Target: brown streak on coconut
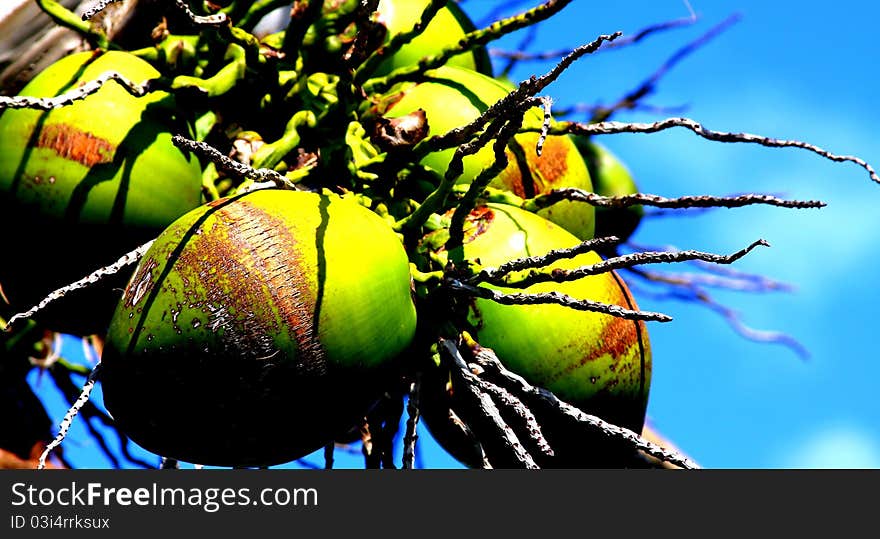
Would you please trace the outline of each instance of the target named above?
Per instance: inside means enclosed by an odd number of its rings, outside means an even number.
[[[535,182],[535,194],[542,194],[559,187],[561,182],[567,179],[568,169],[568,159],[571,152],[574,148],[571,144],[567,144],[565,137],[555,137],[551,136],[546,139],[541,156],[534,155],[528,162],[534,167],[532,175]],[[539,136],[534,133],[520,135],[526,140],[522,141],[527,152],[533,152]]]
[[[301,370],[319,373],[326,371],[326,362],[313,323],[314,291],[310,290],[307,263],[300,254],[296,240],[285,222],[243,200],[222,208],[214,215],[224,225],[199,236],[196,241],[203,244],[183,252],[179,260],[180,266],[196,270],[208,295],[204,308],[210,310],[207,328],[224,329],[224,340],[240,350],[253,350],[258,357],[273,356],[277,351],[271,336],[282,328],[265,326],[274,318],[270,312],[256,313],[254,309],[277,309],[281,319],[297,342],[297,364]],[[225,231],[225,237],[220,236],[220,230]],[[271,296],[271,304],[267,303],[267,296]]]
[[[84,166],[90,168],[100,164],[111,163],[117,147],[109,141],[64,123],[47,124],[42,130],[36,143],[36,147],[48,149],[53,151],[62,158],[80,163]]]

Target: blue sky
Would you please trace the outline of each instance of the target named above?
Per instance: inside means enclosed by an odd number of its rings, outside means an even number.
[[[875,400],[880,372],[873,349],[869,319],[880,293],[872,278],[880,265],[877,236],[880,214],[874,208],[880,189],[855,165],[832,163],[802,151],[715,143],[701,140],[684,129],[652,135],[618,135],[601,138],[631,167],[642,191],[665,195],[760,192],[827,201],[826,209],[797,211],[757,207],[645,222],[634,241],[729,253],[762,236],[771,242],[734,266],[796,285],[796,292],[759,295],[716,292],[716,297],[742,313],[745,322],[757,328],[780,330],[795,336],[812,352],[807,362],[781,346],[748,342],[731,332],[720,317],[697,305],[640,298],[642,308],[663,310],[676,318],[671,324],[650,326],[655,362],[649,414],[657,428],[706,467],[877,467],[880,463],[880,409]],[[858,155],[877,165],[880,160],[880,144],[875,134],[880,117],[876,96],[878,46],[872,24],[880,14],[880,6],[869,2],[712,2],[696,0],[690,3],[701,19],[697,25],[649,38],[636,46],[583,59],[547,91],[559,104],[609,102],[631,89],[679,47],[733,13],[740,13],[743,20],[669,72],[646,102],[656,105],[689,105],[685,114],[712,129],[805,140],[839,153]],[[629,33],[656,22],[689,14],[683,1],[577,2],[539,34],[534,50],[576,45],[617,29]],[[621,113],[616,120],[649,121],[663,117],[653,113]],[[521,66],[541,73],[539,65]]]
[[[654,357],[654,375],[648,413],[654,425],[703,466],[715,468],[880,467],[880,407],[876,403],[880,374],[871,325],[880,290],[872,276],[880,274],[878,243],[880,189],[857,165],[832,163],[805,151],[708,142],[680,129],[652,135],[614,135],[600,139],[628,164],[643,191],[668,196],[756,192],[827,201],[827,209],[798,211],[766,207],[724,210],[645,222],[633,239],[638,243],[729,253],[763,237],[773,244],[736,263],[735,267],[795,285],[795,292],[762,294],[715,292],[715,297],[742,314],[744,322],[756,328],[783,331],[799,339],[812,355],[806,362],[783,346],[744,341],[719,316],[698,305],[636,296],[642,308],[662,311],[676,318],[672,323],[649,325]],[[743,20],[673,69],[645,102],[665,106],[688,105],[685,114],[712,129],[805,140],[837,153],[858,155],[880,167],[880,142],[875,134],[880,121],[876,95],[880,47],[875,37],[880,5],[865,1],[812,2],[690,1],[700,20],[693,26],[650,37],[638,45],[582,59],[547,90],[558,105],[608,103],[638,85],[673,52],[734,12]],[[680,0],[613,2],[577,0],[560,15],[544,24],[530,50],[536,51],[572,47],[617,30],[630,33],[660,21],[688,16],[688,6]],[[81,431],[74,430],[67,449],[72,461],[91,466],[105,466]],[[431,467],[456,466],[422,430],[422,460]],[[544,72],[550,66],[524,62],[512,76],[517,80]],[[623,121],[653,121],[667,115],[625,111],[614,118]],[[470,0],[464,4],[478,19],[497,3]],[[360,466],[360,459],[338,456],[338,465]],[[498,46],[511,48],[519,40],[514,36]]]

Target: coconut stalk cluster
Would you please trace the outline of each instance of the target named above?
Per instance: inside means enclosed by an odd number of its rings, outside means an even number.
[[[710,265],[729,265],[765,242],[761,239],[733,254],[646,250],[622,254],[618,248],[641,223],[645,208],[736,207],[759,203],[786,208],[819,208],[823,202],[786,200],[767,195],[663,197],[640,192],[628,168],[593,138],[602,135],[683,127],[708,140],[798,147],[837,161],[853,161],[878,179],[868,163],[802,142],[712,131],[685,117],[644,124],[611,122],[605,109],[589,122],[558,121],[544,89],[577,60],[632,37],[611,32],[563,53],[554,69],[516,84],[494,70],[485,46],[498,38],[558,15],[570,1],[552,0],[479,29],[455,3],[442,0],[226,1],[201,5],[181,1],[97,2],[79,15],[53,0],[35,2],[55,24],[79,37],[79,46],[30,77],[0,102],[0,207],[30,234],[12,234],[1,271],[4,370],[38,368],[88,375],[82,391],[68,391],[72,406],[54,438],[37,433],[15,453],[44,467],[79,411],[97,416],[174,467],[177,461],[231,467],[264,467],[295,460],[325,446],[328,464],[335,444],[361,440],[367,467],[394,467],[391,441],[406,407],[403,467],[412,467],[420,421],[454,457],[471,467],[695,467],[688,458],[642,437],[651,378],[650,324],[672,320],[666,314],[642,311],[619,271],[643,271],[641,265],[697,261]],[[50,337],[60,332],[83,336],[100,348],[100,361],[89,371],[54,355]],[[34,264],[48,241],[65,264]],[[108,414],[87,402],[96,382],[102,386]],[[28,388],[16,386],[13,403],[34,399]],[[125,3],[121,23],[112,16]]]

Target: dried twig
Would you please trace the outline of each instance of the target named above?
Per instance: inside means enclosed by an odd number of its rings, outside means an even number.
[[[520,420],[529,440],[535,445],[538,452],[544,457],[553,457],[555,454],[549,443],[544,436],[542,429],[537,419],[530,409],[517,397],[502,387],[475,376],[473,381],[485,392],[491,396],[507,409],[513,412]]]
[[[112,80],[116,82],[132,95],[140,98],[149,92],[146,84],[137,84],[130,81],[122,75],[113,71],[103,73],[95,79],[87,82],[74,89],[55,97],[7,96],[0,96],[0,110],[7,109],[20,109],[24,108],[47,111],[70,105],[76,101],[84,99],[100,90],[107,82]]]
[[[16,314],[10,318],[5,329],[9,331],[14,323],[20,320],[29,318],[55,301],[64,297],[67,293],[85,288],[96,283],[106,277],[117,273],[122,269],[139,261],[152,244],[154,239],[125,254],[111,265],[99,269],[81,279],[52,292],[37,304],[26,311]]]
[[[481,282],[492,281],[497,281],[502,277],[511,273],[533,268],[545,267],[559,260],[573,258],[581,254],[618,244],[620,241],[618,237],[610,236],[586,240],[570,248],[552,250],[545,255],[521,258],[509,261],[495,268],[485,268],[475,275],[465,280],[468,284],[476,285]]]
[[[709,130],[694,120],[687,118],[679,117],[669,118],[652,123],[630,123],[609,121],[596,123],[560,122],[550,130],[550,134],[573,134],[585,136],[625,133],[654,133],[677,127],[683,127],[708,140],[729,143],[750,143],[768,147],[793,147],[806,150],[836,162],[853,162],[867,171],[874,182],[880,183],[880,178],[872,166],[860,157],[834,154],[815,145],[795,140],[777,139],[746,133],[721,132]]]
[[[108,6],[114,3],[120,2],[124,0],[99,0],[96,4],[89,8],[84,11],[82,15],[82,21],[88,21],[101,12]]]
[[[585,190],[573,188],[561,188],[525,201],[522,208],[532,211],[536,211],[554,204],[562,200],[568,200],[582,202],[595,206],[610,208],[620,208],[638,205],[677,209],[696,208],[735,208],[759,204],[794,209],[805,209],[822,208],[826,206],[826,202],[815,200],[788,200],[765,194],[746,194],[735,196],[721,196],[703,195],[669,198],[652,194],[639,193],[617,196],[602,196]]]
[[[295,183],[285,176],[271,169],[265,168],[256,169],[247,165],[234,160],[228,157],[208,144],[203,142],[195,141],[179,135],[173,135],[172,142],[179,147],[193,152],[210,160],[219,167],[240,177],[251,178],[261,183],[254,188],[263,188],[275,186],[280,187],[286,187],[290,189],[301,189]]]
[[[508,159],[506,150],[508,142],[512,139],[522,125],[525,109],[523,108],[500,128],[493,145],[494,159],[491,165],[486,168],[473,180],[468,190],[459,202],[451,218],[449,229],[449,238],[446,244],[446,249],[450,250],[463,244],[464,239],[464,227],[467,217],[475,207],[480,195],[494,178],[508,166]],[[456,151],[453,160],[462,153]],[[462,167],[462,162],[457,162],[455,166]]]
[[[718,264],[729,264],[738,260],[759,246],[770,246],[765,240],[759,239],[748,246],[729,255],[721,255],[694,250],[676,251],[658,251],[633,253],[606,259],[597,263],[571,270],[555,269],[549,272],[532,271],[526,276],[515,280],[499,279],[495,284],[517,288],[524,288],[540,282],[565,282],[579,279],[586,276],[604,273],[614,270],[645,264],[670,263],[694,260],[701,260]]]
[[[493,467],[489,460],[485,450],[481,442],[472,430],[459,416],[451,407],[448,411],[448,420],[450,425],[454,427],[472,444],[475,454],[479,455],[480,465],[483,469],[492,469]]]
[[[228,18],[225,13],[219,13],[207,16],[200,16],[195,14],[189,7],[185,0],[173,0],[177,9],[188,18],[194,25],[204,27],[216,27],[228,23]],[[104,10],[107,6],[124,0],[100,0],[95,5],[83,12],[82,17],[82,21],[88,21]]]
[[[480,390],[478,382],[474,374],[470,372],[456,345],[453,341],[440,338],[440,351],[450,359],[455,367],[451,371],[456,378],[462,380],[464,389],[476,403],[484,417],[490,419],[499,440],[511,458],[524,468],[537,469],[537,465],[533,458],[519,440],[516,434],[506,422],[501,418],[499,410],[489,395]]]
[[[547,19],[557,13],[571,2],[571,0],[550,0],[532,9],[518,15],[500,20],[483,29],[479,29],[467,34],[455,45],[445,48],[437,54],[423,58],[415,65],[396,70],[387,76],[370,80],[365,86],[365,90],[369,93],[380,93],[403,81],[416,80],[430,70],[444,65],[450,58],[481,46],[504,35]]]
[[[687,301],[694,301],[720,315],[736,333],[748,340],[756,342],[779,344],[788,348],[804,359],[809,358],[810,354],[806,347],[795,338],[783,332],[754,329],[743,322],[739,313],[719,303],[706,291],[700,287],[701,283],[679,275],[670,276],[655,272],[646,271],[641,268],[626,268],[627,271],[649,282],[665,284],[673,287],[663,295],[647,290],[637,290],[634,282],[628,282],[632,291],[643,297],[651,296],[656,299],[675,299]]]
[[[79,397],[67,411],[59,427],[59,431],[55,438],[48,444],[40,456],[39,460],[38,469],[44,469],[46,465],[46,460],[53,449],[61,445],[72,425],[74,419],[82,407],[87,403],[101,372],[101,365],[99,362],[92,370],[83,387]]]
[[[646,112],[658,115],[664,115],[683,114],[691,108],[689,104],[671,105],[657,105],[641,102],[631,104],[626,110]],[[598,104],[576,103],[572,105],[559,107],[554,107],[554,115],[556,119],[561,120],[576,114],[585,114],[588,121],[593,115],[606,108]]]
[[[225,13],[220,12],[212,15],[204,16],[198,16],[191,10],[185,0],[173,0],[176,6],[195,26],[208,27],[215,27],[224,25],[230,23]]]
[[[325,464],[324,465],[324,469],[332,469],[334,465],[334,454],[336,445],[335,442],[330,442],[324,446],[324,450],[323,452]]]
[[[521,377],[505,368],[491,349],[479,347],[471,350],[475,362],[483,368],[496,374],[515,386],[520,393],[533,397],[565,416],[591,429],[597,429],[610,438],[627,442],[637,449],[657,458],[677,465],[683,468],[699,468],[696,464],[686,457],[672,450],[666,449],[644,439],[636,433],[628,429],[611,424],[595,416],[588,414],[577,408],[559,399],[551,392],[545,389],[533,386],[527,382]]]
[[[184,16],[188,18],[193,25],[201,27],[217,27],[227,24],[229,20],[226,14],[222,12],[206,16],[200,16],[195,14],[190,8],[185,0],[172,0],[175,6]],[[89,20],[102,11],[111,4],[118,2],[123,0],[100,0],[97,4],[83,13],[82,18],[83,22]]]
[[[553,82],[574,62],[583,56],[595,52],[603,43],[612,41],[618,38],[622,33],[618,32],[608,35],[601,35],[591,42],[577,48],[569,55],[564,58],[552,69],[540,77],[532,77],[522,82],[506,96],[492,105],[479,117],[467,125],[453,129],[444,134],[431,137],[423,141],[416,146],[416,153],[424,154],[439,150],[460,146],[468,141],[489,122],[499,118],[503,118],[512,111],[520,107],[527,99],[535,96]],[[560,130],[559,126],[550,129],[549,134]],[[539,130],[544,132],[544,126]]]
[[[678,18],[648,26],[632,34],[625,34],[618,40],[612,43],[607,43],[596,52],[601,52],[633,45],[653,34],[677,28],[694,24],[699,18],[692,12],[689,17]],[[491,56],[517,61],[538,61],[557,60],[571,53],[572,49],[568,48],[532,53],[525,51],[525,47],[520,46],[516,50],[488,49]]]
[[[419,403],[421,381],[418,374],[416,380],[410,384],[408,400],[407,401],[407,416],[406,429],[403,442],[404,446],[403,461],[402,465],[403,469],[412,469],[415,456],[415,450],[418,437],[417,429],[420,418]]]
[[[446,285],[450,291],[489,300],[506,305],[524,305],[557,304],[576,310],[602,313],[629,320],[639,320],[665,322],[671,321],[672,317],[661,313],[626,309],[618,305],[608,304],[587,299],[576,299],[569,296],[555,291],[543,293],[513,293],[507,294],[488,288],[471,286],[455,279],[447,279]]]
[[[592,123],[604,121],[611,117],[618,110],[632,108],[644,97],[654,92],[657,82],[670,70],[685,58],[741,19],[741,15],[734,14],[712,28],[700,37],[678,50],[668,59],[650,76],[636,88],[628,93],[616,103],[610,107],[599,109],[590,121]]]
[[[543,112],[542,129],[535,147],[536,156],[540,157],[543,152],[543,147],[549,132],[552,120],[552,112],[551,114],[552,100],[547,96],[542,96],[540,97],[536,97],[526,101],[523,106],[528,106],[530,102],[536,100],[541,104]]]
[[[359,84],[373,73],[384,60],[390,57],[422,33],[442,7],[446,6],[447,0],[430,0],[421,15],[419,19],[411,30],[407,32],[402,32],[394,35],[388,43],[380,47],[365,59],[354,75],[355,84]]]

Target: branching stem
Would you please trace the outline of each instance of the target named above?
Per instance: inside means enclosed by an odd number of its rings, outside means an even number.
[[[571,270],[555,269],[549,272],[530,272],[527,276],[513,280],[508,280],[504,278],[488,281],[496,285],[517,288],[525,288],[534,284],[544,282],[566,282],[576,280],[588,276],[644,264],[669,263],[697,260],[701,260],[717,264],[730,264],[741,258],[758,246],[770,246],[765,240],[759,239],[748,246],[730,255],[721,255],[694,250],[678,251],[658,251],[633,253],[610,258],[597,263]]]

